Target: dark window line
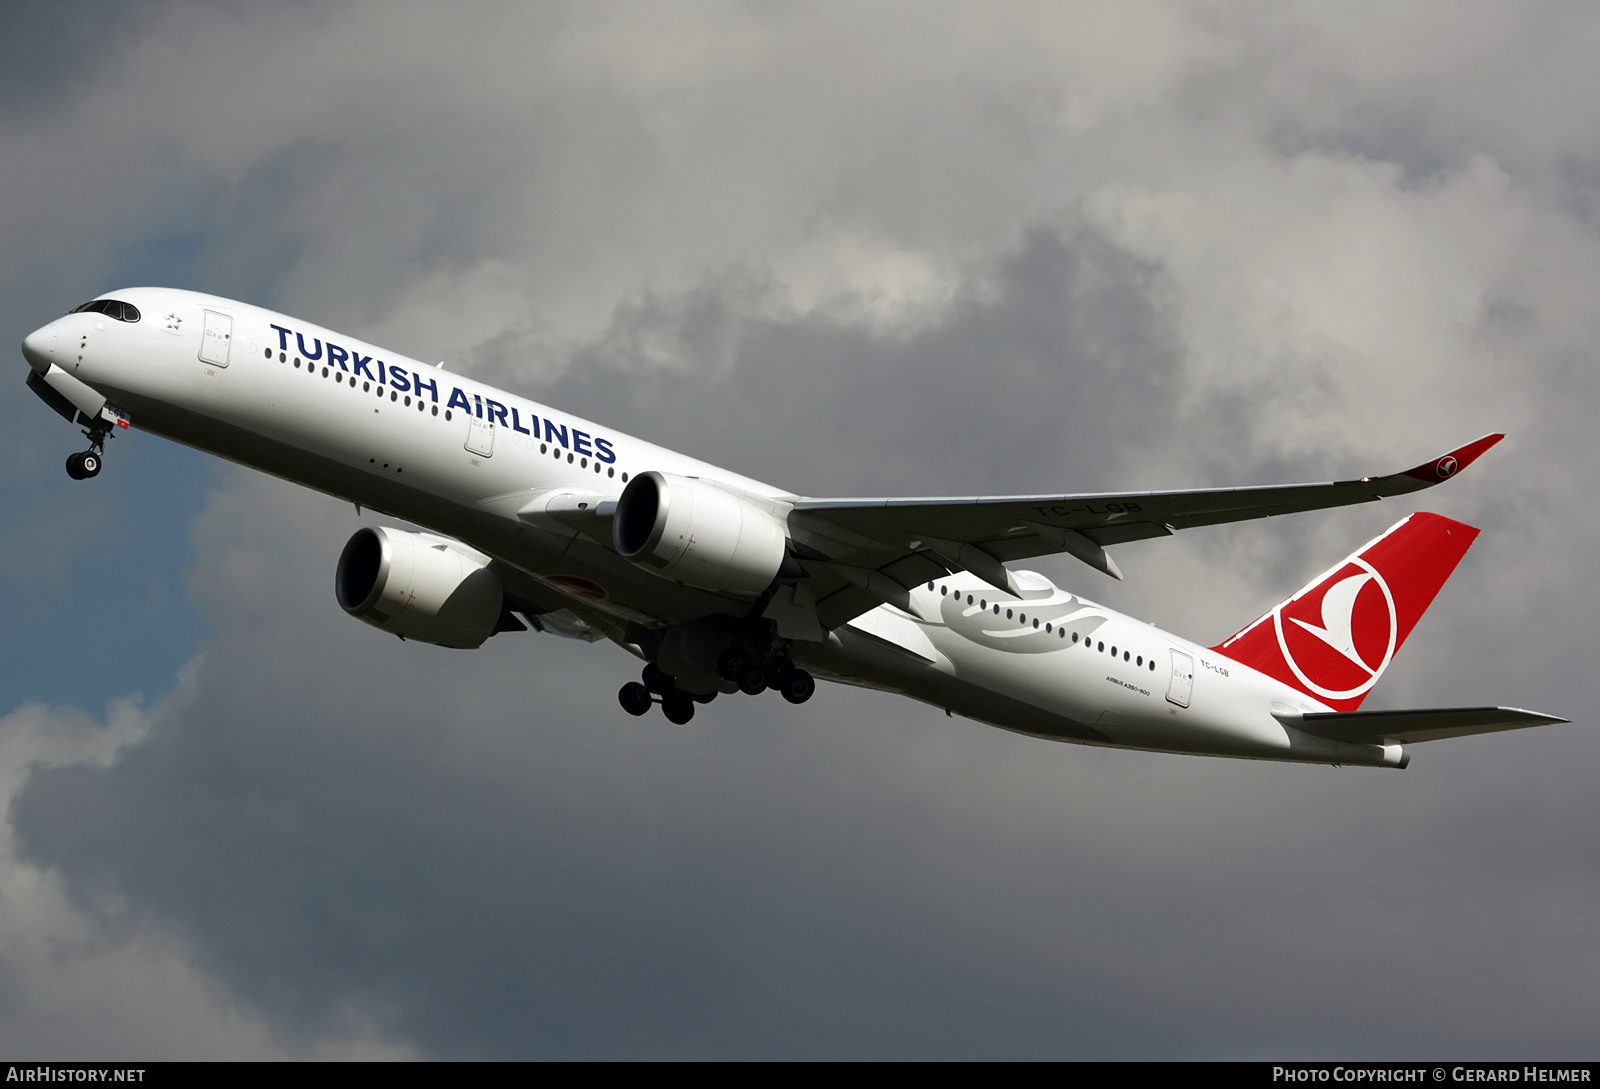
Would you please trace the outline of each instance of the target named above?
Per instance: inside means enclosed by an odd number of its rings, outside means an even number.
[[[1154,671],[1156,663],[1154,656],[1147,661],[1142,654],[1135,656],[1130,650],[1122,650],[1120,654],[1123,660]],[[1063,640],[1068,639],[1069,631],[1065,628],[1054,628],[1052,622],[1044,622],[1043,629],[1047,635],[1054,631]],[[927,585],[930,592],[937,588],[941,597],[952,596],[948,584],[940,584],[930,581]],[[1014,617],[1020,625],[1027,626],[1028,620],[1026,613],[1016,612]],[[1078,631],[1071,631],[1070,636],[1072,644],[1076,644],[1081,640]],[[981,610],[990,611],[986,599],[979,599],[978,604]],[[1037,630],[1041,627],[1041,620],[1036,616],[1032,619],[1032,627]],[[970,606],[975,602],[972,594],[965,596],[965,603]],[[1006,609],[1004,614],[1007,619],[1013,619],[1014,609]],[[1001,607],[997,602],[993,607],[993,615],[1000,615]],[[1098,652],[1104,653],[1107,645],[1100,641],[1097,646]],[[1109,651],[1114,658],[1119,654],[1119,649],[1113,645]],[[962,594],[958,591],[954,594],[957,604],[961,604]],[[1096,645],[1085,639],[1084,646]]]
[[[598,459],[593,460],[593,469],[597,475],[604,469],[607,477],[615,479],[618,471],[615,466],[606,466]],[[387,391],[391,402],[396,402],[401,398],[397,391],[388,389],[380,382],[376,390],[376,396],[381,400]],[[326,378],[331,374],[340,385],[347,380],[342,373],[322,367],[322,377]],[[374,384],[369,381],[362,381],[362,393],[371,392]],[[419,411],[426,411],[429,406],[418,396],[416,402]],[[444,420],[449,423],[453,418],[452,411],[447,408],[444,412]],[[300,356],[294,356],[293,365],[297,370],[303,365]],[[590,465],[590,458],[583,457],[579,468],[587,469]],[[288,362],[287,352],[278,352],[279,363]],[[629,473],[624,470],[619,478],[622,483],[628,483]],[[404,407],[411,407],[413,398],[408,394],[404,399]],[[307,374],[315,375],[316,367],[306,363]],[[435,417],[439,416],[439,407],[434,403],[431,414]],[[576,456],[568,451],[566,459],[568,463],[573,463]],[[352,374],[348,379],[349,386],[354,389],[356,379]],[[547,453],[548,444],[540,443],[540,454]],[[273,353],[268,347],[264,353],[264,358],[270,359]],[[558,449],[553,452],[558,461],[563,451]]]

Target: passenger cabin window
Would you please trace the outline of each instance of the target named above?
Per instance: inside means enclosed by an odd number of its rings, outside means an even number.
[[[119,321],[130,323],[138,322],[141,317],[140,311],[130,303],[112,299],[96,299],[81,305],[69,313],[100,313]]]

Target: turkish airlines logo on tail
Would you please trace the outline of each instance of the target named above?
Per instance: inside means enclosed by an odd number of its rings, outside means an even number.
[[[1362,695],[1375,684],[1399,647],[1399,619],[1392,590],[1377,569],[1359,556],[1352,558],[1307,593],[1280,604],[1273,613],[1277,641],[1285,662],[1304,688],[1325,699],[1344,700]]]
[[[1355,710],[1380,677],[1479,532],[1472,527],[1428,512],[1412,514],[1214,649],[1250,667],[1324,701],[1339,710]],[[1442,462],[1427,465],[1429,472],[1448,471]]]

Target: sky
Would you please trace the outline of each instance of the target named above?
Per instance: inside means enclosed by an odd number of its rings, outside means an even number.
[[[1600,293],[1600,11],[1580,2],[1170,3],[203,4],[147,1],[10,7],[0,57],[0,340],[12,342],[91,296],[141,283],[199,289],[279,310],[460,371],[805,495],[996,494],[1283,483],[1396,472],[1494,430],[1510,436],[1457,480],[1416,497],[1120,546],[1121,584],[1065,558],[1032,564],[1069,588],[1204,643],[1218,641],[1410,511],[1431,509],[1484,531],[1366,706],[1511,705],[1568,717],[1573,724],[1417,746],[1408,771],[1309,767],[1079,748],[1015,736],[902,699],[827,685],[798,709],[774,697],[718,699],[685,727],[623,715],[614,695],[638,664],[617,648],[509,632],[470,653],[399,642],[345,617],[330,591],[339,548],[371,513],[138,432],[118,436],[96,481],[70,482],[61,466],[82,440],[24,388],[20,351],[0,410],[0,1052],[37,1058],[1572,1058],[1600,1045],[1600,807],[1592,564]]]

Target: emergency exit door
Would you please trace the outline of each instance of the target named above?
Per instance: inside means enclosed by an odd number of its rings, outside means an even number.
[[[1193,688],[1194,672],[1193,657],[1189,654],[1175,649],[1171,651],[1172,659],[1172,671],[1167,700],[1181,707],[1189,707]]]
[[[199,357],[202,362],[220,367],[228,366],[232,319],[230,315],[208,310],[204,314],[204,319]]]

